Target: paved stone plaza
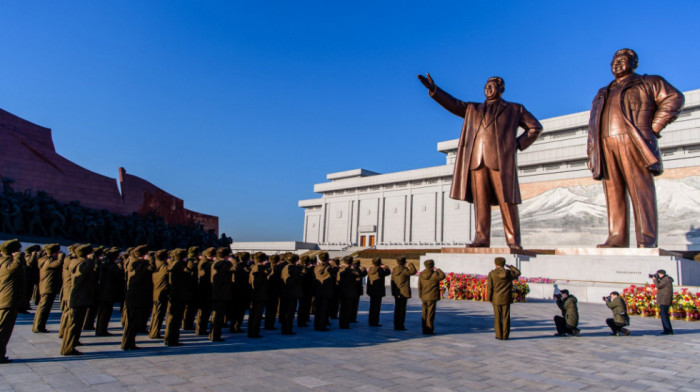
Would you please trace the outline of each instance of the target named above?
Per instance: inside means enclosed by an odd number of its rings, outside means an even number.
[[[187,391],[204,390],[237,391],[298,391],[312,389],[324,391],[426,390],[430,391],[513,390],[603,390],[700,391],[700,323],[675,321],[675,336],[660,336],[660,319],[632,317],[631,337],[611,337],[603,319],[611,316],[604,304],[579,304],[582,333],[580,337],[555,338],[552,317],[559,312],[554,302],[540,301],[513,305],[511,341],[494,340],[490,303],[444,300],[438,303],[435,336],[425,337],[420,332],[420,302],[414,298],[409,303],[407,331],[395,332],[392,328],[393,297],[387,298],[384,304],[380,329],[367,326],[367,299],[364,295],[358,324],[353,324],[351,330],[339,330],[335,322],[330,332],[317,332],[309,328],[298,328],[296,336],[282,336],[279,331],[266,331],[263,339],[250,339],[243,335],[225,335],[226,342],[215,344],[190,332],[183,333],[184,347],[164,347],[162,342],[139,336],[137,342],[142,350],[126,352],[119,350],[121,335],[115,312],[111,330],[116,336],[97,338],[87,331],[82,338],[82,357],[62,357],[58,355],[60,342],[56,333],[34,335],[31,331],[31,315],[20,315],[8,348],[8,355],[15,362],[0,366],[0,390],[37,391],[62,390],[74,392],[89,390]],[[47,328],[56,332],[59,313],[53,313]]]

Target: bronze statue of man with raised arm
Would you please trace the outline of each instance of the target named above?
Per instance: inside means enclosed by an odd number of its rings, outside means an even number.
[[[476,236],[470,247],[490,247],[491,205],[499,205],[502,217],[506,241],[511,249],[522,250],[518,209],[521,200],[516,163],[516,152],[527,148],[536,140],[542,131],[542,127],[538,120],[520,104],[507,102],[501,98],[505,88],[503,79],[499,77],[490,77],[484,88],[486,102],[464,102],[455,98],[435,85],[429,73],[417,77],[429,91],[431,97],[447,110],[464,119],[461,135],[459,141],[450,195],[453,199],[466,201],[475,205]],[[521,135],[517,134],[519,126],[526,130]]]
[[[629,247],[629,210],[627,198],[629,193],[634,215],[637,248],[654,248],[658,246],[658,221],[654,177],[662,174],[663,168],[657,139],[661,137],[660,132],[677,117],[684,104],[684,95],[658,75],[639,75],[634,72],[638,64],[638,55],[632,49],[620,49],[614,54],[611,67],[615,80],[598,92],[593,101],[590,115],[588,135],[588,166],[594,179],[602,181],[607,204],[609,236],[605,242],[597,247],[605,248]]]

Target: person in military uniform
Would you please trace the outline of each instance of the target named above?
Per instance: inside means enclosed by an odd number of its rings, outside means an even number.
[[[41,247],[38,245],[32,245],[25,248],[25,281],[26,285],[25,296],[25,303],[19,313],[24,314],[28,314],[31,309],[31,299],[39,281],[39,272],[38,261],[41,256]]]
[[[391,274],[390,268],[383,264],[381,258],[375,258],[372,260],[372,264],[367,273],[367,293],[370,298],[369,317],[369,325],[377,327],[381,326],[379,322],[380,320],[381,305],[382,299],[386,294],[385,277]]]
[[[357,316],[358,316],[360,299],[364,291],[363,282],[363,278],[367,276],[368,272],[366,268],[361,265],[361,261],[359,258],[353,260],[353,267],[359,274],[360,278],[357,282],[357,293],[356,297],[353,301],[352,308],[352,312],[351,323],[358,323]]]
[[[169,281],[169,299],[164,342],[165,346],[179,346],[183,344],[179,342],[180,331],[186,304],[190,303],[192,297],[192,293],[189,289],[191,286],[191,279],[195,272],[188,267],[188,260],[186,260],[187,251],[183,249],[175,249],[170,252],[170,263],[168,267]]]
[[[39,270],[39,286],[40,300],[35,314],[32,332],[37,333],[47,333],[46,324],[55,299],[60,290],[61,280],[61,272],[63,259],[59,244],[48,244],[43,247],[45,255],[40,258],[38,262]]]
[[[581,330],[577,328],[579,319],[577,304],[577,298],[574,296],[569,294],[569,290],[560,290],[560,294],[555,295],[557,305],[562,312],[562,316],[554,316],[554,320],[557,331],[556,336],[565,336],[568,334],[575,336],[579,336]]]
[[[491,302],[494,310],[494,327],[496,339],[501,340],[508,340],[510,331],[510,305],[512,302],[512,282],[520,276],[520,271],[512,265],[506,265],[504,257],[496,257],[494,261],[496,268],[488,273],[487,286],[487,300]]]
[[[213,310],[212,317],[212,325],[209,338],[212,342],[220,342],[224,341],[221,335],[225,317],[233,298],[233,265],[230,260],[231,258],[231,251],[230,247],[222,247],[217,249],[216,255],[216,259],[211,266],[211,272],[210,272],[212,287],[212,306]]]
[[[153,290],[153,308],[151,314],[151,321],[149,329],[149,338],[154,339],[161,339],[160,331],[166,314],[168,299],[169,288],[168,287],[169,281],[168,262],[167,264],[168,252],[164,249],[155,252],[155,266],[152,274]]]
[[[284,309],[281,332],[284,335],[294,335],[293,328],[294,317],[297,310],[297,304],[299,299],[303,297],[303,280],[307,271],[304,265],[302,265],[297,255],[291,254],[289,261],[282,270],[281,277],[284,283],[284,292],[282,297],[284,301],[283,307]]]
[[[310,320],[311,309],[315,286],[315,280],[314,267],[310,257],[305,255],[300,258],[299,263],[303,269],[302,273],[301,282],[302,296],[299,300],[297,320],[297,327],[307,327]]]
[[[195,273],[190,277],[190,281],[187,283],[189,291],[192,293],[190,301],[186,305],[184,313],[183,330],[195,330],[195,321],[198,309],[197,294],[197,284],[198,278],[197,274],[199,262],[201,258],[201,254],[200,247],[196,246],[192,246],[187,251],[187,268]]]
[[[152,305],[153,287],[152,275],[153,269],[148,260],[147,245],[141,245],[132,250],[126,274],[127,276],[127,288],[125,300],[125,309],[126,313],[124,329],[122,337],[121,349],[125,351],[139,349],[135,343],[136,335],[144,322],[143,319]]]
[[[353,258],[350,256],[345,256],[342,260],[341,266],[337,274],[337,279],[339,298],[340,303],[339,326],[340,329],[350,329],[349,324],[352,318],[353,307],[353,303],[357,295],[357,281],[361,279],[359,272],[353,267]]]
[[[434,322],[436,310],[436,304],[440,299],[441,295],[440,290],[440,282],[447,276],[439,269],[435,268],[434,261],[429,259],[424,262],[425,269],[420,273],[418,285],[419,296],[422,302],[422,328],[423,334],[431,335],[435,334],[434,329]]]
[[[627,307],[625,302],[617,291],[612,291],[608,297],[602,297],[607,307],[610,308],[613,314],[613,318],[606,319],[606,323],[611,329],[611,335],[618,336],[629,336],[631,333],[629,329],[624,328],[630,324],[630,320],[627,311]]]
[[[70,313],[70,294],[72,290],[72,279],[70,271],[70,266],[77,257],[75,254],[75,250],[80,244],[73,244],[68,247],[68,254],[64,259],[62,270],[62,276],[61,305],[61,317],[59,325],[59,330],[58,337],[62,339],[64,337]]]
[[[329,319],[338,319],[339,317],[340,298],[339,293],[339,288],[337,284],[337,275],[339,271],[340,263],[340,258],[336,257],[329,261],[330,268],[329,269],[332,279],[335,283],[332,288],[332,295],[329,299],[328,304],[328,311]]]
[[[99,263],[97,267],[97,287],[96,291],[97,307],[97,315],[95,333],[96,336],[110,336],[112,335],[108,330],[109,323],[113,312],[114,303],[122,300],[124,288],[124,273],[118,261],[120,250],[114,247],[109,249],[105,252],[105,256]]]
[[[19,309],[25,305],[25,298],[26,284],[24,278],[25,259],[24,254],[20,252],[21,248],[21,244],[18,240],[14,239],[3,242],[0,246],[0,250],[1,254],[0,259],[0,364],[8,363],[12,361],[6,356],[6,348],[13,331]]]
[[[95,331],[95,323],[97,315],[98,309],[98,304],[97,295],[93,299],[93,303],[89,306],[83,327],[83,331]],[[104,258],[103,256],[104,252],[104,247],[100,246],[94,248],[93,261],[95,265],[96,270]],[[97,284],[96,286],[95,286],[97,291]]]
[[[406,310],[408,298],[411,298],[410,276],[415,275],[417,271],[415,265],[406,262],[406,257],[400,257],[396,259],[397,265],[392,272],[391,279],[391,287],[392,295],[395,299],[394,316],[394,330],[406,330],[405,325]]]
[[[246,310],[250,311],[252,294],[252,288],[249,281],[250,265],[250,254],[247,252],[242,252],[238,254],[238,258],[233,260],[234,264],[233,275],[233,311],[230,328],[230,333],[244,333],[242,326]]]
[[[336,283],[331,272],[334,268],[329,264],[329,254],[324,251],[318,255],[319,262],[314,268],[316,287],[314,302],[315,309],[314,320],[314,329],[318,331],[329,331],[328,327],[329,323],[329,313],[328,315],[329,302],[333,295]]]
[[[79,355],[83,354],[74,348],[79,344],[79,340],[88,308],[93,302],[96,278],[94,261],[92,260],[93,252],[92,246],[88,244],[78,246],[75,250],[76,258],[71,260],[68,272],[70,274],[71,288],[69,299],[69,314],[66,323],[60,355]]]
[[[267,286],[267,301],[265,305],[265,315],[264,330],[276,330],[275,321],[279,312],[281,313],[280,303],[283,287],[283,282],[281,276],[282,270],[286,264],[282,263],[279,255],[269,255],[269,263],[270,273]]]
[[[249,277],[249,281],[252,288],[252,303],[248,323],[248,338],[259,338],[263,336],[260,333],[260,327],[262,319],[264,307],[267,300],[268,290],[267,288],[270,271],[265,253],[259,252],[254,254],[254,264],[250,270]]]
[[[196,334],[202,336],[207,336],[209,333],[208,327],[212,309],[212,294],[211,271],[211,266],[216,255],[216,248],[210,247],[204,251],[197,267],[198,272],[197,277],[197,296],[198,308],[196,330]]]

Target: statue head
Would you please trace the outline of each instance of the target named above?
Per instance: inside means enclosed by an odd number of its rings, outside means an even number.
[[[638,65],[638,57],[635,51],[625,48],[616,51],[613,57],[611,64],[611,70],[614,76],[617,78],[625,76],[634,72]]]
[[[484,88],[484,92],[487,100],[492,100],[499,99],[505,91],[505,86],[504,82],[502,78],[497,76],[495,76],[488,79]]]

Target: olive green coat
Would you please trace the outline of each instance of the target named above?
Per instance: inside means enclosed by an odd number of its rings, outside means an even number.
[[[136,308],[150,308],[152,305],[153,285],[152,276],[153,268],[147,260],[141,259],[133,259],[128,263],[127,276],[127,288],[125,300],[125,305]]]
[[[355,298],[359,295],[357,287],[357,281],[362,279],[360,273],[356,269],[351,266],[345,267],[340,267],[337,275],[337,281],[339,292],[339,298],[344,299],[351,299]]]
[[[386,294],[385,277],[391,274],[390,268],[386,267],[376,266],[372,265],[368,270],[367,275],[367,295],[371,297],[384,297]]]
[[[94,305],[94,293],[96,281],[96,272],[93,260],[85,258],[76,258],[71,260],[70,271],[71,281],[70,308],[87,307]]]
[[[233,301],[233,265],[228,259],[220,259],[211,264],[211,270],[212,296],[212,301]]]
[[[508,305],[512,303],[512,282],[520,276],[520,271],[512,265],[509,270],[502,267],[498,267],[489,273],[487,281],[487,300],[491,302],[494,305]]]
[[[440,283],[446,276],[439,268],[434,271],[426,269],[421,272],[419,276],[418,286],[419,296],[422,301],[439,301],[441,297],[440,288]]]
[[[39,291],[40,295],[51,294],[56,294],[60,291],[61,285],[62,262],[61,257],[54,257],[50,255],[47,255],[40,258],[38,262],[39,270]]]
[[[391,279],[391,285],[392,295],[396,297],[401,296],[405,298],[411,298],[410,276],[415,275],[417,271],[416,267],[412,263],[407,263],[405,266],[397,265],[392,272]]]
[[[167,263],[165,261],[156,259],[155,263],[155,267],[152,273],[153,293],[153,301],[166,302],[168,297],[169,291],[168,284],[169,286],[169,275]]]
[[[301,265],[293,264],[288,263],[282,271],[281,276],[284,283],[284,296],[287,298],[300,298],[304,295],[302,284],[305,275],[307,271],[305,267]]]
[[[622,298],[619,296],[611,301],[606,301],[606,305],[612,310],[614,322],[620,324],[629,325],[629,317],[627,313],[627,309],[626,304]]]
[[[572,295],[568,295],[566,299],[562,300],[557,298],[556,302],[558,307],[562,310],[562,315],[568,327],[576,328],[578,324],[579,318],[578,310],[577,305],[577,298]]]
[[[4,255],[0,257],[0,309],[15,308],[20,307],[25,305],[25,296],[26,286],[24,274],[25,261],[22,252],[14,257],[11,255]]]

